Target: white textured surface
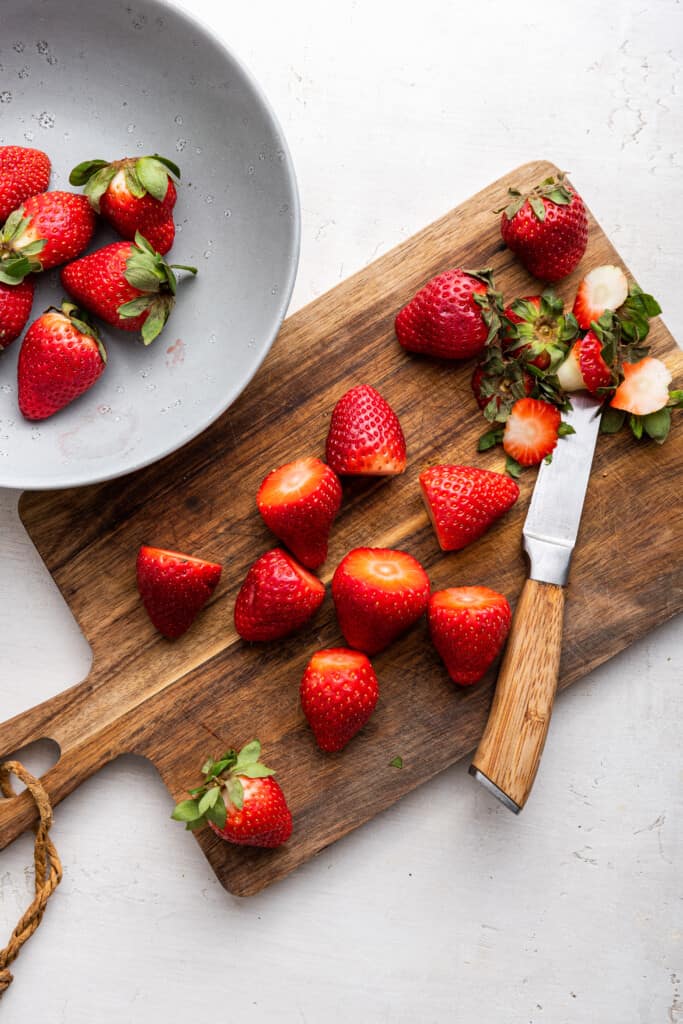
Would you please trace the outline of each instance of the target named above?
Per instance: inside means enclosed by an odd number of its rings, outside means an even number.
[[[681,1024],[683,1020],[683,777],[680,749],[683,714],[680,624],[673,621],[560,697],[539,779],[525,812],[515,820],[467,777],[464,763],[439,777],[275,887],[246,902],[231,898],[219,887],[195,844],[168,819],[170,800],[150,765],[129,757],[107,768],[59,807],[54,833],[67,872],[38,932],[16,963],[16,982],[2,1001],[3,1021],[78,1024],[141,1024],[244,1017],[260,1022],[346,1022],[354,1019],[391,1024],[544,1024]],[[425,0],[417,7],[380,2],[229,5],[213,0],[185,4],[213,26],[256,73],[281,118],[297,167],[303,207],[303,250],[293,307],[300,306],[518,163],[544,156],[569,169],[591,207],[647,289],[658,295],[673,333],[683,337],[681,274],[683,11],[675,0],[629,0],[597,13],[595,4],[579,0],[563,15],[539,0],[520,5],[493,2],[468,8],[442,0]],[[31,845],[25,837],[0,855],[0,926],[7,933],[29,898]],[[27,621],[24,635],[2,640],[16,685],[31,685],[33,664],[62,639],[56,628],[35,632]],[[77,678],[88,660],[76,644],[69,655]]]

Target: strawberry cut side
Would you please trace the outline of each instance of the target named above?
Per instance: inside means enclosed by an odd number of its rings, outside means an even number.
[[[671,373],[662,361],[653,357],[647,357],[635,363],[623,363],[624,380],[617,389],[610,403],[613,408],[629,413],[634,416],[646,416],[658,411],[666,406],[669,400],[669,385],[672,379]]]
[[[559,410],[549,403],[534,398],[524,398],[516,402],[506,423],[503,436],[503,448],[508,455],[522,466],[530,466],[538,463],[552,454],[557,444],[561,419]]]
[[[593,322],[597,322],[606,310],[615,311],[626,301],[628,294],[628,281],[622,269],[613,265],[605,265],[592,269],[579,284],[573,307],[573,312],[581,330],[588,330]]]

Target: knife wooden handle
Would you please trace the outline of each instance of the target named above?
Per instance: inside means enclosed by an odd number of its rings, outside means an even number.
[[[517,605],[488,721],[470,769],[470,774],[486,776],[479,781],[492,783],[505,804],[517,812],[524,806],[533,785],[547,734],[559,673],[564,603],[564,589],[560,586],[527,579]]]

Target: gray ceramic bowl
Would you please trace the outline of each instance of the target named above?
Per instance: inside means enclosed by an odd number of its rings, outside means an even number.
[[[201,432],[235,400],[263,361],[284,317],[294,281],[299,247],[299,204],[292,165],[282,133],[266,100],[249,74],[211,34],[186,15],[155,0],[2,0],[0,59],[0,143],[30,145],[46,150],[54,165],[50,188],[68,188],[68,171],[82,160],[159,152],[179,163],[183,175],[175,214],[178,231],[169,261],[198,266],[199,275],[180,282],[177,305],[163,334],[147,349],[134,335],[102,328],[110,360],[95,388],[62,412],[38,425],[25,422],[17,408],[16,373],[19,339],[0,358],[0,486],[24,489],[69,487],[114,477],[158,460]],[[39,279],[32,318],[63,297],[56,270]],[[116,238],[107,228],[99,228],[91,248],[97,248]]]

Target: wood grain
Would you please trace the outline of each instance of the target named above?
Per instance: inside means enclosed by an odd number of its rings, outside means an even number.
[[[520,809],[525,805],[535,779],[546,738],[559,677],[564,607],[564,591],[562,587],[527,578],[519,598],[497,681],[490,715],[472,763],[473,767],[480,771]]]
[[[316,749],[299,708],[298,683],[312,650],[341,643],[329,595],[315,619],[295,636],[278,645],[246,645],[236,638],[232,623],[233,600],[250,562],[275,542],[256,514],[254,495],[266,471],[299,455],[322,454],[331,408],[352,384],[370,382],[389,400],[401,419],[408,442],[409,469],[398,479],[348,480],[322,577],[327,583],[345,551],[358,545],[400,546],[423,562],[435,588],[482,583],[505,593],[513,605],[526,576],[520,533],[535,475],[525,472],[517,505],[480,541],[459,553],[441,553],[421,504],[418,474],[436,462],[463,462],[502,470],[501,451],[476,454],[476,439],[485,425],[470,393],[471,363],[449,364],[408,355],[395,343],[393,315],[428,278],[449,266],[492,267],[507,300],[538,288],[501,244],[495,210],[511,184],[528,188],[556,169],[536,161],[506,176],[286,320],[268,359],[240,399],[202,436],[162,462],[120,480],[66,492],[24,495],[22,518],[93,648],[93,668],[83,683],[0,726],[0,757],[44,735],[58,741],[62,757],[43,780],[56,803],[106,762],[129,750],[152,759],[170,791],[169,808],[197,778],[203,756],[258,736],[293,809],[295,831],[288,845],[271,852],[232,847],[206,832],[196,837],[222,883],[237,895],[256,893],[474,748],[485,724],[495,672],[478,687],[456,691],[428,641],[425,620],[374,660],[382,692],[373,718],[342,755],[324,755]],[[624,434],[599,439],[570,579],[559,685],[568,685],[683,608],[680,571],[683,530],[678,493],[682,462],[679,424],[665,446],[637,445]],[[136,594],[133,563],[140,543],[176,548],[224,563],[223,580],[212,601],[186,636],[172,644],[154,633]],[[29,800],[23,796],[0,802],[0,848],[16,837],[33,819]],[[620,259],[593,218],[583,268]],[[652,328],[653,347],[681,380],[683,358],[660,320]],[[557,289],[569,300],[582,273],[578,271]],[[388,765],[396,755],[404,757],[402,771]]]

